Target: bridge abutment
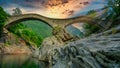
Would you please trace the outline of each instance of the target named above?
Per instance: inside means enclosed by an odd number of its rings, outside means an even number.
[[[58,41],[62,43],[63,42],[67,42],[73,39],[74,38],[73,35],[69,34],[65,29],[65,28],[58,26],[57,26],[53,28],[53,32],[52,32],[55,37],[56,37]]]

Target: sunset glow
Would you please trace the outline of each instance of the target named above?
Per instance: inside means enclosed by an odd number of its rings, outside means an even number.
[[[5,10],[9,13],[11,14],[13,13],[12,9],[17,7],[21,9],[23,14],[32,13],[36,13],[47,17],[54,18],[68,18],[73,17],[88,5],[90,4],[92,0],[58,0],[60,1],[56,0],[48,0],[42,1],[44,0],[39,0],[31,1],[27,0],[19,2],[14,0],[10,1],[13,3],[8,2],[11,4],[7,4],[10,6],[6,6],[6,4],[4,7],[4,3],[1,2],[0,4],[2,5],[2,3],[4,8],[5,6]]]
[[[71,0],[67,3],[54,6],[50,7],[52,6],[49,6],[46,8],[47,10],[45,14],[47,14],[45,15],[53,18],[62,18],[60,17],[64,18],[67,18],[72,16],[77,13],[86,6],[87,6],[90,1],[91,0],[83,0],[85,1],[79,0],[74,1],[76,0]],[[87,4],[84,4],[85,3]]]
[[[17,7],[21,9],[23,14],[27,14],[32,13],[39,14],[46,17],[53,18],[58,18],[62,19],[67,18],[72,18],[77,16],[81,16],[79,15],[83,14],[88,11],[94,9],[98,9],[104,6],[104,2],[105,0],[100,1],[102,0],[33,0],[35,1],[31,0],[20,0],[22,1],[16,0],[12,0],[8,1],[2,0],[0,2],[0,6],[2,6],[5,10],[6,11],[10,14],[12,15],[14,13],[13,10],[13,9]],[[74,24],[71,26],[77,27],[75,28],[81,29],[80,25],[77,23],[78,24]]]

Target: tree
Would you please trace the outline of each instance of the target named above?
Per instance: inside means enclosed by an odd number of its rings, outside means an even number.
[[[16,8],[12,10],[14,11],[13,15],[21,15],[22,14],[22,10],[21,12],[20,8]]]
[[[6,18],[7,20],[8,15],[1,6],[0,9],[0,37],[3,31],[3,27],[5,23]]]
[[[110,0],[108,3],[108,7],[110,10],[110,16],[113,16],[113,19],[118,18],[116,17],[120,16],[120,0]]]
[[[88,36],[93,33],[97,32],[97,31],[101,28],[96,25],[91,24],[87,23],[85,23],[84,22],[83,27],[85,31],[85,36]],[[93,18],[96,17],[97,14],[95,10],[92,10],[88,11],[87,15],[88,15]]]
[[[106,25],[105,29],[111,28],[112,27],[117,24],[119,24],[119,22],[115,21],[119,18],[120,20],[120,0],[109,0],[106,6],[105,6],[107,10],[106,9],[106,13],[105,11],[103,15],[102,13],[101,19],[102,19],[105,24],[106,22]]]
[[[26,28],[28,27],[21,23],[17,24],[16,24],[12,26],[9,28],[8,29],[9,31],[15,34],[25,40],[27,40],[25,41],[31,44],[34,44],[34,46],[39,47],[41,44],[43,40],[43,38],[34,31],[32,29],[28,28]]]
[[[120,16],[120,0],[109,0],[107,6],[106,6],[108,10],[106,10],[108,11],[104,13],[105,16],[106,14],[105,19],[114,21],[114,20]]]

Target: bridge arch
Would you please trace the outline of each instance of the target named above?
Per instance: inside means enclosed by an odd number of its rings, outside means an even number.
[[[41,21],[53,28],[53,26],[54,24],[50,22],[50,19],[46,17],[36,14],[24,14],[22,15],[16,16],[12,16],[8,18],[4,27],[7,28],[8,28],[13,25],[24,21],[31,20],[36,20]]]
[[[101,20],[90,17],[86,16],[81,16],[79,17],[73,18],[73,20],[68,22],[68,23],[64,25],[64,29],[65,28],[70,25],[76,23],[86,23],[95,25],[99,27],[101,27],[101,25],[99,24],[102,24],[97,22]]]
[[[10,26],[20,22],[21,21],[23,21],[33,19],[31,20],[35,19],[33,20],[38,20],[42,21],[50,26],[54,28],[54,27],[59,26],[64,28],[69,25],[77,22],[91,23],[91,24],[100,26],[101,23],[96,22],[101,20],[99,20],[95,19],[89,16],[81,16],[73,18],[63,19],[57,19],[49,18],[42,16],[38,14],[22,14],[24,15],[14,16],[9,17],[7,21],[6,20],[5,28],[11,27]]]
[[[24,21],[35,20],[41,21],[42,22],[46,24],[47,25],[48,25],[53,28],[54,27],[50,25],[50,24],[43,20],[36,18],[28,17],[30,18],[24,18],[16,20],[6,25],[5,24],[5,28],[9,28],[10,26],[20,23]]]

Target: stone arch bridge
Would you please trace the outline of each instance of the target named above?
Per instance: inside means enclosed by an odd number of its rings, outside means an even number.
[[[66,32],[64,28],[68,25],[74,23],[80,22],[81,24],[81,22],[84,23],[89,23],[101,26],[101,23],[97,23],[96,20],[91,17],[87,16],[80,16],[75,18],[63,19],[57,19],[49,18],[36,14],[21,14],[23,15],[13,16],[9,17],[6,21],[6,23],[4,27],[5,29],[8,28],[13,25],[22,21],[29,20],[38,20],[42,21],[47,24],[53,28],[53,35],[55,35],[58,39],[58,40],[62,41],[60,40],[65,41],[66,41],[72,38],[71,35]],[[60,27],[60,30],[56,30],[56,27]],[[62,39],[59,39],[60,38]]]
[[[57,19],[49,18],[42,16],[38,14],[21,14],[23,15],[13,16],[9,17],[6,21],[5,28],[8,28],[13,25],[22,21],[29,20],[39,20],[44,22],[54,28],[54,27],[59,26],[64,28],[65,27],[70,24],[79,22],[82,23],[89,23],[93,24],[100,25],[100,23],[97,23],[95,19],[91,17],[87,16],[80,16],[75,18],[61,19]]]

